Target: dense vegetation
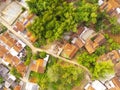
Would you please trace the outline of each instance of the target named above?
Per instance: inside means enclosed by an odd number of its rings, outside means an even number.
[[[65,2],[68,0],[28,0],[27,3],[30,9],[30,12],[36,14],[37,16],[32,25],[28,26],[28,30],[34,34],[38,39],[36,43],[34,44],[36,47],[40,47],[42,45],[46,44],[46,42],[50,42],[54,40],[57,40],[61,38],[64,32],[68,32],[71,31],[75,32],[77,27],[77,26],[82,24],[89,27],[94,27],[96,31],[103,30],[109,30],[114,34],[116,34],[120,32],[120,26],[117,22],[117,19],[113,17],[112,19],[106,12],[102,12],[99,10],[98,1],[99,0],[77,0],[74,2]]]
[[[75,13],[76,9],[74,8],[73,3],[68,3],[63,0],[51,0],[53,1],[49,0],[31,0],[26,2],[28,3],[28,4],[32,13],[34,13],[38,16],[35,20],[33,24],[29,27],[28,26],[28,30],[29,30],[38,38],[38,42],[45,41],[46,38],[48,41],[52,41],[58,39],[62,36],[64,32],[71,31],[76,31],[77,24],[75,18],[76,13],[75,15]]]
[[[81,54],[78,59],[78,63],[79,63],[87,67],[87,69],[88,67],[91,73],[92,73],[93,79],[96,79],[97,77],[97,79],[101,77],[103,77],[103,79],[106,75],[107,74],[113,73],[113,65],[111,61],[109,61],[97,62],[98,56],[95,54],[90,55],[86,52],[85,52]]]
[[[33,23],[33,24],[28,27],[28,30],[34,34],[38,39],[37,43],[34,45],[39,46],[38,43],[41,45],[46,43],[46,39],[49,43],[49,41],[57,40],[61,38],[64,32],[68,32],[71,31],[75,32],[79,23],[85,23],[87,25],[92,24],[90,23],[95,24],[97,21],[97,17],[98,5],[96,4],[87,3],[83,1],[80,1],[76,3],[70,2],[72,3],[68,3],[64,0],[31,0],[27,2],[31,12],[36,14],[37,16],[37,17]]]
[[[47,73],[46,71],[44,74],[40,74],[33,72],[31,72],[31,76],[29,77],[32,77],[37,78],[37,82],[40,86],[40,89],[43,90],[73,90],[71,89],[75,86],[79,86],[81,81],[84,79],[84,72],[79,68],[75,66],[66,64],[67,63],[61,62],[56,62],[55,58],[51,57],[52,61],[50,59],[50,63],[48,63]]]

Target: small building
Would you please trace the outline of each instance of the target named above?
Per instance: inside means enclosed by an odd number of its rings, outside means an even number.
[[[37,72],[40,73],[44,73],[45,69],[45,61],[43,59],[39,59],[35,61],[33,61],[33,64],[31,66],[31,71]]]
[[[106,40],[103,34],[99,33],[97,35],[92,38],[96,38],[93,40],[96,44],[97,42],[99,45],[103,45],[101,44],[105,43]]]
[[[29,31],[27,31],[27,35],[29,39],[33,44],[37,39],[30,31]]]
[[[21,86],[20,85],[16,85],[13,90],[21,90]]]
[[[84,88],[84,90],[107,90],[106,86],[101,82],[97,80],[93,81],[92,83],[88,83]]]
[[[26,83],[25,90],[39,90],[39,86],[38,85],[34,83],[28,83],[30,82]]]
[[[25,27],[22,22],[18,21],[19,22],[16,22],[14,29],[14,30],[22,32],[25,30]]]
[[[12,61],[12,66],[16,66],[21,62],[19,58],[16,56],[15,55],[12,59],[13,63]]]
[[[6,77],[5,76],[9,71],[9,69],[5,66],[1,64],[0,65],[0,74],[2,77]]]
[[[77,52],[79,48],[76,46],[72,44],[67,43],[64,47],[62,52],[61,55],[62,56],[66,58],[71,59],[74,57]]]
[[[15,82],[16,78],[16,77],[10,74],[8,74],[8,78],[6,78],[5,83],[5,87],[8,88]]]
[[[17,71],[23,76],[25,75],[27,67],[23,64],[25,63],[20,62],[22,63],[19,63],[16,67]]]
[[[84,26],[84,30],[79,36],[79,38],[83,40],[85,43],[86,41],[87,40],[95,35],[96,35],[95,31],[89,28],[85,27]]]
[[[106,11],[110,16],[114,16],[118,18],[117,22],[118,21],[119,24],[120,22],[120,0],[104,0],[100,6],[101,11],[106,10]],[[101,0],[99,0],[99,1],[100,1]]]
[[[85,47],[87,51],[91,54],[91,53],[95,52],[96,49],[106,41],[106,40],[103,34],[99,33],[90,38],[86,40]]]
[[[115,70],[115,75],[119,77],[120,77],[120,62],[116,64],[114,68]]]
[[[120,81],[118,77],[114,77],[108,81],[107,80],[107,84],[106,82],[105,84],[108,89],[109,90],[120,90]]]
[[[77,37],[73,38],[74,39],[70,42],[73,44],[77,46],[78,48],[79,46],[79,49],[83,47],[84,45],[83,41],[79,38],[75,38]]]
[[[43,59],[39,59],[35,61],[34,60],[30,68],[31,70],[32,71],[40,73],[44,73],[46,68],[47,63],[49,59],[49,55],[45,55],[47,56]]]
[[[98,47],[98,44],[95,45],[91,40],[87,40],[85,44],[85,47],[87,51],[91,54],[91,53],[95,52],[96,48],[97,45]]]
[[[9,53],[7,54],[6,54],[4,58],[3,58],[5,62],[10,63],[8,64],[12,64],[12,60],[13,56]]]

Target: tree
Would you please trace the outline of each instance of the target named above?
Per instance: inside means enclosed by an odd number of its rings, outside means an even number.
[[[98,50],[97,53],[95,53],[91,55],[89,55],[89,54],[85,52],[78,57],[78,63],[82,64],[82,65],[87,67],[87,69],[88,67],[93,76],[92,78],[94,79],[98,78],[96,79],[103,77],[105,77],[107,73],[108,74],[109,74],[113,72],[113,65],[111,61],[107,61],[101,62],[103,61],[99,62],[97,60],[98,58],[102,53],[100,52],[101,50],[102,48],[102,52],[104,52],[103,48],[104,49],[102,46],[100,49],[100,51]]]
[[[74,87],[72,86],[80,85],[80,82],[84,77],[83,71],[79,68],[71,65],[63,65],[61,66],[60,64],[56,64],[54,65],[50,68],[48,68],[48,70],[47,74],[51,84],[50,83],[49,88],[53,89],[54,88],[56,90],[70,90]]]
[[[34,34],[36,34],[34,35],[38,38],[38,42],[42,45],[45,44],[46,41],[50,41],[57,40],[61,38],[64,32],[72,31],[75,32],[77,27],[77,22],[75,16],[76,18],[76,7],[75,9],[73,3],[67,3],[66,1],[62,0],[37,0],[39,1],[35,0],[30,0],[28,1],[27,2],[28,6],[29,6],[31,12],[37,15],[37,16],[32,25],[28,26],[28,30]],[[37,45],[38,47],[38,44],[34,44]]]
[[[39,58],[45,58],[46,57],[46,53],[44,52],[40,52],[39,56],[41,57]]]
[[[20,73],[18,73],[16,68],[14,67],[12,67],[10,71],[10,73],[14,75],[15,77],[19,79],[21,77],[22,77]]]
[[[98,78],[103,77],[103,78],[108,74],[113,73],[113,64],[111,60],[107,60],[109,61],[105,61],[97,63],[96,63],[93,74],[93,77]]]
[[[92,4],[83,0],[81,1],[82,0],[78,0],[77,5],[77,19],[78,21],[83,23],[83,21],[86,25],[95,24],[97,22],[98,12],[98,5],[96,4]]]

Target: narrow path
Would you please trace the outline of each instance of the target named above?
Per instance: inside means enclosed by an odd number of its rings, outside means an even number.
[[[33,53],[40,52],[46,52],[48,54],[53,56],[66,62],[77,66],[85,70],[87,74],[88,74],[91,79],[92,75],[88,69],[82,65],[78,64],[77,62],[71,61],[67,59],[52,53],[46,50],[34,47],[31,42],[30,42],[27,40],[22,36],[15,31],[13,29],[10,25],[1,18],[0,17],[0,22],[7,27],[9,31],[10,31],[16,36],[29,46],[32,50]]]

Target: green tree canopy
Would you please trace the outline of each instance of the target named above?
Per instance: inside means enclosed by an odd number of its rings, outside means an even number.
[[[75,19],[76,13],[75,15],[76,7],[75,9],[73,3],[67,3],[66,1],[62,0],[29,0],[31,1],[27,1],[29,7],[31,12],[34,13],[38,16],[33,23],[33,24],[28,27],[28,31],[29,30],[36,35],[37,38],[38,36],[38,39],[46,39],[50,41],[51,41],[61,38],[61,36],[62,36],[64,32],[70,31],[74,31],[74,32],[76,31],[77,23]]]

